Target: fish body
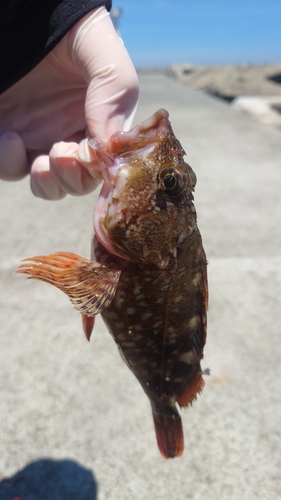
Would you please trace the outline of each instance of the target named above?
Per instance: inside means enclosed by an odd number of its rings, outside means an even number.
[[[196,183],[196,177],[190,166],[183,159],[185,153],[174,135],[165,110],[159,110],[153,116],[130,131],[114,134],[107,144],[93,144],[105,165],[104,176],[105,180],[94,215],[95,234],[92,246],[92,262],[72,254],[60,253],[28,259],[19,266],[18,272],[27,273],[31,277],[52,283],[67,293],[77,309],[82,313],[86,335],[90,336],[94,316],[100,313],[116,343],[124,360],[140,382],[151,403],[158,445],[161,453],[166,458],[180,456],[184,448],[182,426],[177,404],[182,407],[188,406],[202,390],[204,385],[200,364],[206,339],[206,313],[208,296],[207,285],[206,258],[197,224],[192,192]]]

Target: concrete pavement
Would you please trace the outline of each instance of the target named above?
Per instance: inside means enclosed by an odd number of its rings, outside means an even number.
[[[19,183],[0,183],[0,301],[1,339],[0,370],[0,500],[12,500],[16,495],[22,500],[172,500],[218,500],[275,500],[281,497],[281,402],[281,340],[281,212],[280,203],[281,181],[281,130],[257,122],[252,117],[233,110],[226,104],[187,87],[164,75],[141,74],[141,99],[135,122],[145,119],[161,107],[167,108],[175,132],[187,153],[187,160],[196,172],[198,180],[195,196],[198,220],[209,262],[210,303],[208,337],[203,367],[211,367],[212,375],[206,378],[206,388],[194,405],[182,412],[185,435],[185,452],[181,458],[165,461],[158,453],[149,403],[136,380],[120,358],[115,345],[99,318],[90,343],[84,339],[78,314],[61,292],[45,284],[12,275],[13,269],[23,257],[63,250],[89,256],[91,221],[97,193],[80,198],[68,197],[58,203],[35,199],[30,193],[27,179]]]

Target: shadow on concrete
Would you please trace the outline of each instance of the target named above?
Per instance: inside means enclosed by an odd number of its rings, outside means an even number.
[[[0,500],[97,500],[97,484],[92,472],[72,460],[64,460],[58,461],[50,459],[41,459],[31,463],[12,477],[4,479],[0,482]]]
[[[269,76],[268,79],[268,80],[275,81],[273,82],[277,83],[281,84],[281,73],[277,73],[277,74]]]
[[[223,93],[209,90],[205,90],[206,94],[212,97],[214,97],[224,101],[228,103],[231,103],[234,99],[237,96],[233,95],[225,94]]]

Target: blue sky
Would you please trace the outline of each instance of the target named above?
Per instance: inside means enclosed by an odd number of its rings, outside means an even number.
[[[136,67],[155,66],[165,66],[174,63],[215,64],[242,64],[247,63],[258,64],[271,63],[281,61],[281,0],[113,0],[113,9],[119,6],[122,10],[120,21],[121,35]]]

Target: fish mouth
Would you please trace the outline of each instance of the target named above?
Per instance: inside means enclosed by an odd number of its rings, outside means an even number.
[[[113,134],[108,144],[108,151],[114,155],[119,155],[125,152],[137,150],[146,145],[152,144],[153,142],[157,142],[162,135],[167,135],[172,132],[170,123],[168,120],[169,114],[165,109],[160,109],[147,119],[134,127],[129,131],[123,131]]]

